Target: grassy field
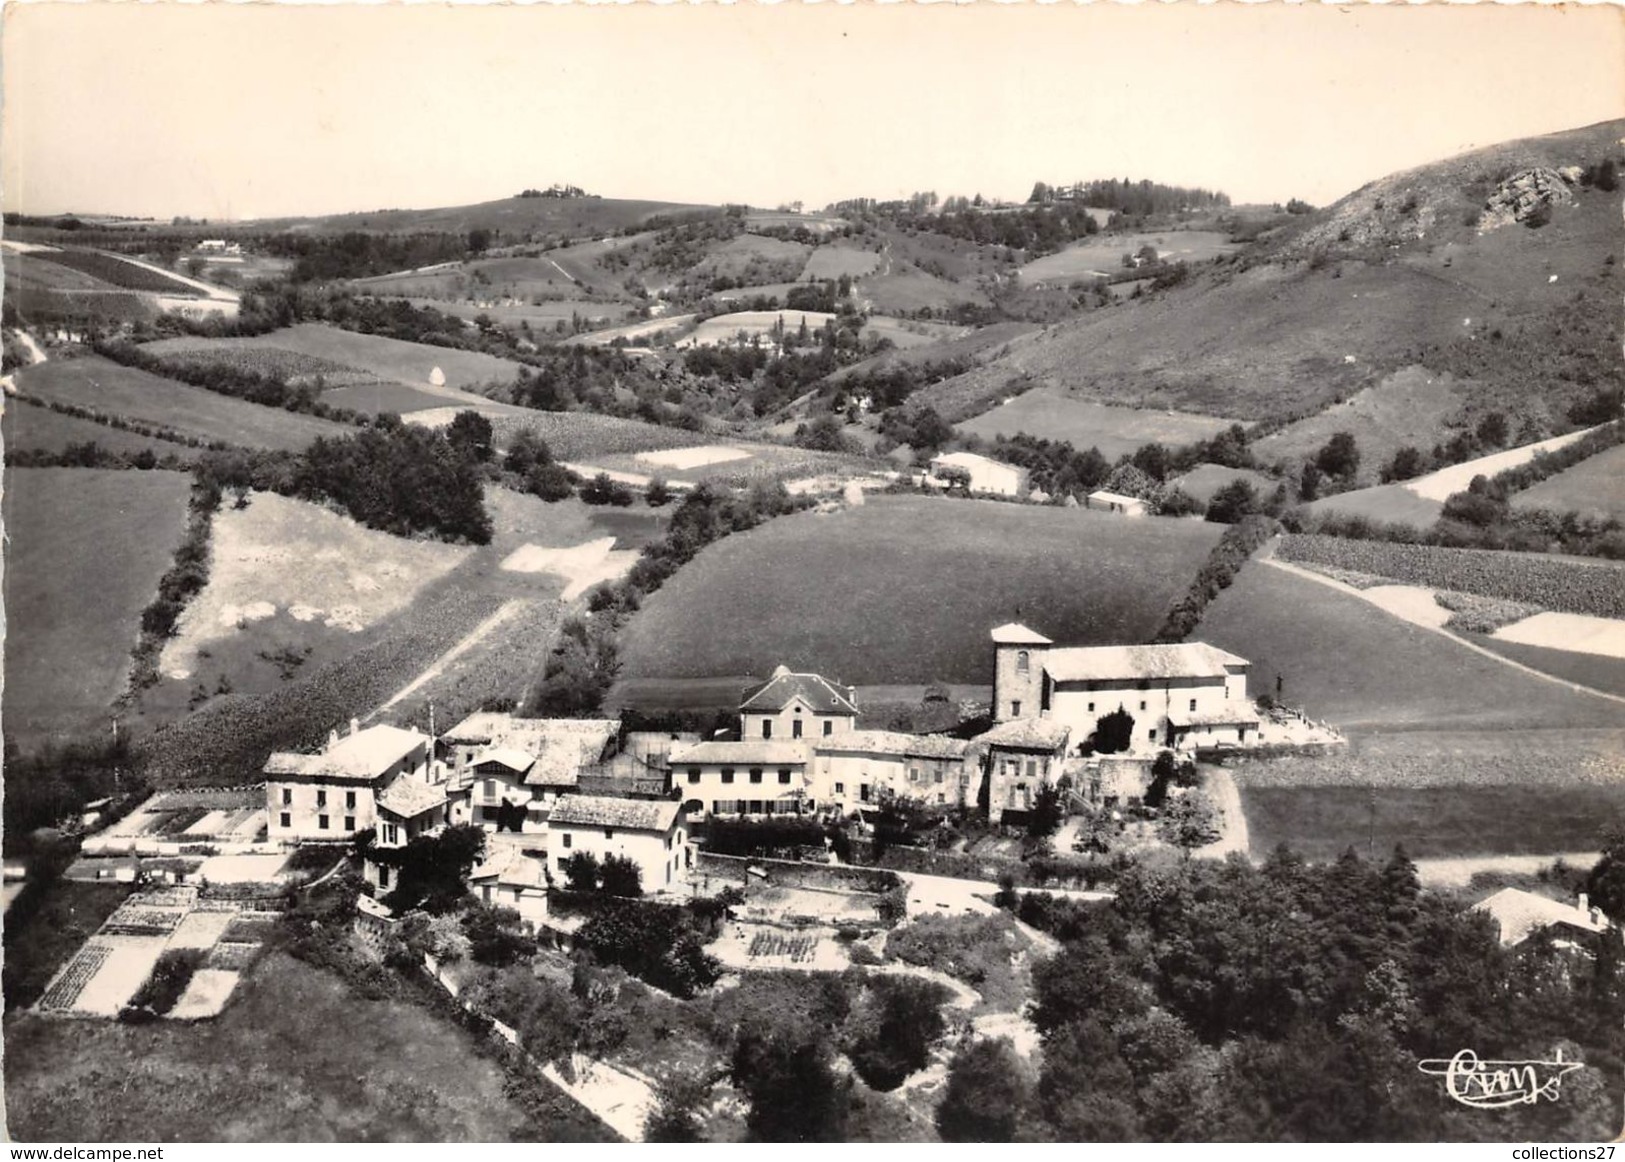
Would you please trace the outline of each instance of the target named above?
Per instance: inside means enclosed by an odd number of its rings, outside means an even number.
[[[444,231],[461,234],[477,227],[493,228],[510,237],[527,234],[582,237],[644,224],[650,217],[715,212],[717,208],[699,205],[615,198],[510,198],[462,206],[419,209],[397,209],[348,213],[311,218],[262,219],[241,223],[253,231],[299,228],[327,233],[354,231],[389,233]]]
[[[1173,601],[1183,593],[1221,530],[1197,521],[1126,521],[1085,511],[924,497],[873,497],[864,506],[828,515],[800,513],[711,546],[646,603],[624,636],[624,675],[629,678],[678,678],[770,672],[778,663],[815,670],[849,683],[987,682],[991,666],[990,629],[1017,616],[1060,642],[1076,644],[1147,641]]]
[[[6,1097],[10,1134],[17,1140],[136,1141],[422,1141],[604,1140],[603,1131],[583,1112],[571,1118],[562,1100],[547,1121],[536,1118],[508,1093],[503,1069],[477,1052],[472,1034],[412,1003],[361,999],[334,977],[277,953],[259,963],[220,1018],[199,1023],[163,1022],[142,1026],[18,1016],[6,1022]]]
[[[26,403],[12,401],[0,414],[0,440],[8,453],[27,452],[61,453],[70,444],[94,443],[106,451],[132,455],[149,450],[156,456],[174,455],[189,460],[200,454],[198,450],[176,442],[154,438]]]
[[[1396,483],[1359,489],[1314,501],[1306,507],[1310,513],[1362,517],[1380,523],[1401,523],[1424,529],[1433,525],[1442,513],[1443,506],[1441,502],[1416,495],[1401,484]]]
[[[849,475],[865,471],[872,466],[866,462],[843,454],[819,452],[789,446],[730,441],[720,447],[749,453],[748,458],[734,459],[691,467],[663,466],[634,454],[593,457],[592,464],[609,470],[663,477],[666,481],[697,482],[708,481],[733,487],[744,487],[758,481],[789,480],[821,475]]]
[[[1543,508],[1561,511],[1577,511],[1585,515],[1625,520],[1625,445],[1617,445],[1590,458],[1515,495],[1511,504],[1516,508]]]
[[[1467,635],[1477,645],[1539,671],[1598,690],[1625,696],[1625,660],[1604,656],[1501,640],[1487,635]]]
[[[1229,428],[1231,421],[1204,415],[1116,407],[1074,398],[1044,388],[1028,392],[958,425],[961,430],[990,440],[997,435],[1012,436],[1022,432],[1043,438],[1066,440],[1079,448],[1096,447],[1111,461],[1152,441],[1173,445],[1193,443]]]
[[[1193,636],[1252,660],[1251,690],[1256,694],[1273,691],[1276,675],[1282,676],[1284,700],[1349,731],[1610,727],[1625,723],[1625,707],[1601,698],[1580,694],[1515,670],[1390,615],[1362,600],[1257,561],[1243,568],[1233,585],[1213,602]]]
[[[183,533],[190,479],[181,473],[52,468],[10,470],[5,474],[4,517],[7,542],[5,600],[8,632],[5,653],[5,735],[26,743],[103,726],[108,707],[123,689],[131,650],[138,639],[141,612],[153,598]]]
[[[1344,431],[1354,436],[1361,454],[1359,482],[1376,483],[1381,468],[1401,446],[1427,448],[1443,436],[1446,421],[1460,411],[1466,391],[1450,377],[1412,365],[1384,378],[1381,382],[1356,393],[1346,401],[1261,438],[1251,446],[1261,461],[1290,463],[1295,470],[1303,460],[1310,458],[1335,434]]]
[[[1243,481],[1251,485],[1260,497],[1267,497],[1273,493],[1278,485],[1276,480],[1262,473],[1245,469],[1236,469],[1213,464],[1203,464],[1169,482],[1197,500],[1207,503],[1223,488],[1237,481]]]
[[[530,430],[545,440],[555,457],[570,460],[703,445],[714,441],[710,435],[633,420],[582,412],[548,412],[521,410],[492,419],[498,443],[503,445],[519,429]]]
[[[809,257],[802,274],[803,280],[839,279],[843,274],[856,279],[872,274],[881,264],[882,256],[876,252],[838,244],[817,247]]]
[[[147,349],[157,354],[206,350],[212,347],[262,347],[312,356],[406,385],[427,385],[433,368],[441,368],[447,387],[462,388],[497,381],[508,383],[517,378],[520,364],[478,352],[464,351],[342,330],[315,323],[304,323],[256,337],[225,340],[186,338],[151,344]]]
[[[400,383],[375,382],[370,384],[333,388],[323,393],[322,400],[331,406],[347,408],[370,415],[391,412],[404,416],[412,413],[455,407],[456,403],[445,396]],[[469,409],[489,412],[490,402],[471,397]]]
[[[343,437],[354,429],[331,421],[247,402],[124,366],[97,356],[38,364],[17,373],[18,389],[41,400],[87,407],[100,413],[160,425],[201,439],[275,450],[301,450],[319,436]]]
[[[131,893],[134,885],[56,880],[36,910],[31,908],[25,920],[20,913],[9,913],[5,927],[4,966],[4,1000],[8,1011],[24,1008],[38,1001],[55,974]]]
[[[862,278],[857,296],[877,311],[905,314],[924,309],[941,309],[962,303],[986,304],[987,296],[969,282],[956,283],[916,268],[906,262],[896,261],[878,273]]]
[[[528,322],[534,329],[550,331],[559,320],[568,323],[577,315],[593,322],[612,323],[624,317],[629,309],[625,304],[572,299],[562,299],[535,303],[479,305],[471,301],[441,301],[417,298],[408,300],[413,306],[433,308],[460,318],[472,320],[484,314],[502,325],[515,327]]]
[[[1202,261],[1239,250],[1226,234],[1207,231],[1169,231],[1155,234],[1098,235],[1076,243],[1059,252],[1027,263],[1019,271],[1023,284],[1030,285],[1047,282],[1066,282],[1121,273],[1123,255],[1135,253],[1145,246],[1155,247],[1163,261]]]

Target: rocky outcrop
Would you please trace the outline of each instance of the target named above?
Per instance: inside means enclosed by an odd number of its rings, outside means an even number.
[[[1483,232],[1511,224],[1542,225],[1548,220],[1553,207],[1573,204],[1574,197],[1563,174],[1551,168],[1535,167],[1518,172],[1502,181],[1486,201],[1478,229]]]

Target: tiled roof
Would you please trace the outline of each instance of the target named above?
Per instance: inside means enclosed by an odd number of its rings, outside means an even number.
[[[470,767],[478,767],[487,763],[494,763],[518,774],[522,774],[530,769],[536,761],[533,755],[517,748],[509,747],[495,747],[474,756],[470,763]]]
[[[503,713],[483,712],[471,715],[441,737],[443,741],[457,745],[485,746],[497,750],[523,752],[535,758],[524,781],[527,786],[573,786],[577,784],[581,767],[598,763],[609,744],[619,731],[619,721],[612,719],[556,719],[522,718]]]
[[[1009,720],[998,724],[972,741],[986,745],[1017,749],[1053,752],[1063,749],[1069,740],[1070,728],[1064,723],[1050,719],[1024,717]]]
[[[1043,660],[1044,671],[1056,682],[1095,681],[1113,682],[1183,678],[1224,678],[1230,666],[1248,666],[1247,660],[1202,642],[1172,644],[1065,648],[1049,650]]]
[[[378,798],[379,807],[405,819],[413,818],[445,804],[446,798],[444,787],[430,785],[412,776],[402,776],[394,781]]]
[[[1261,721],[1250,705],[1242,703],[1231,709],[1193,712],[1170,710],[1167,717],[1171,725],[1181,727],[1249,725],[1256,726]]]
[[[1501,944],[1509,947],[1522,943],[1537,931],[1556,924],[1565,924],[1595,933],[1603,932],[1607,926],[1605,922],[1593,919],[1590,911],[1583,911],[1574,905],[1557,901],[1521,889],[1505,888],[1475,905],[1473,910],[1487,913],[1499,924]]]
[[[849,753],[942,759],[957,759],[963,757],[969,745],[966,741],[939,735],[919,735],[902,732],[877,730],[853,730],[813,740],[812,749],[817,753]]]
[[[417,748],[427,744],[428,737],[416,731],[382,724],[343,737],[317,754],[305,755],[277,752],[269,757],[263,771],[269,775],[297,775],[345,780],[367,781],[379,777]]]
[[[674,767],[685,764],[707,765],[726,764],[745,766],[754,764],[766,766],[773,765],[806,764],[809,753],[806,743],[786,740],[760,740],[749,739],[740,741],[726,740],[674,745],[668,755],[668,763]]]
[[[591,796],[569,795],[557,800],[549,816],[548,826],[571,825],[601,827],[615,827],[664,833],[671,828],[682,807],[675,800],[642,800]]]
[[[792,672],[781,666],[766,683],[747,695],[739,708],[741,712],[778,712],[798,698],[816,712],[857,714],[855,692],[850,688],[838,686],[816,674]]]
[[[991,631],[992,640],[997,644],[1017,644],[1050,645],[1054,643],[1050,639],[1022,624],[1014,622],[999,626]]]

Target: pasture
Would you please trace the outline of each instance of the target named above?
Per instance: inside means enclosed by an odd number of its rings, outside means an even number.
[[[542,438],[557,459],[574,460],[697,446],[710,443],[712,438],[706,434],[634,420],[583,412],[548,412],[515,409],[512,413],[491,417],[498,446],[505,446],[516,431],[527,430]]]
[[[1236,469],[1213,464],[1203,464],[1169,482],[1205,505],[1222,489],[1237,481],[1243,481],[1251,485],[1261,498],[1271,495],[1277,486],[1276,480],[1262,473],[1245,469]]]
[[[659,476],[668,481],[695,483],[706,481],[733,487],[745,487],[760,481],[788,481],[821,475],[844,476],[866,473],[874,466],[868,462],[838,453],[819,452],[791,446],[730,441],[727,445],[705,445],[684,449],[692,454],[678,459],[676,450],[662,462],[650,460],[650,453],[598,456],[591,458],[592,467],[641,476]]]
[[[406,416],[416,413],[454,408],[480,411],[490,417],[498,404],[470,395],[467,404],[461,408],[444,394],[398,383],[374,381],[363,385],[352,385],[330,389],[322,394],[322,401],[333,407],[340,407],[371,415],[390,413]]]
[[[94,356],[38,364],[17,373],[18,389],[42,400],[90,408],[99,413],[166,427],[187,436],[270,450],[302,450],[318,437],[342,437],[353,430],[342,424],[222,395]]]
[[[1583,429],[1564,435],[1495,453],[1441,469],[1407,482],[1405,487],[1419,496],[1442,502],[1454,493],[1465,491],[1476,476],[1494,477],[1498,473],[1528,463],[1539,453],[1555,451],[1580,439],[1593,429]]]
[[[109,452],[132,456],[147,450],[159,457],[174,455],[189,461],[200,454],[198,450],[181,443],[156,438],[98,423],[92,420],[13,400],[0,413],[0,442],[8,453],[29,452],[61,453],[70,445],[92,443]]]
[[[1625,696],[1625,660],[1602,655],[1521,643],[1481,634],[1464,635],[1477,645],[1541,672],[1594,689]]]
[[[467,320],[473,320],[483,315],[503,326],[517,327],[527,323],[534,329],[551,331],[560,321],[569,324],[577,315],[593,323],[613,323],[624,317],[629,309],[625,304],[601,302],[575,298],[555,299],[532,303],[502,299],[487,300],[483,297],[478,301],[441,301],[419,298],[406,300],[416,307],[427,307]]]
[[[859,296],[871,309],[903,315],[924,309],[943,309],[962,303],[987,304],[987,296],[970,281],[954,282],[926,272],[903,262],[893,262],[861,280]]]
[[[1146,246],[1154,247],[1163,262],[1200,262],[1234,252],[1240,248],[1226,234],[1212,231],[1167,231],[1153,234],[1148,233],[1097,235],[1075,243],[1060,252],[1034,260],[1020,268],[1021,281],[1026,285],[1113,276],[1124,271],[1123,256],[1134,254]]]
[[[1403,445],[1426,449],[1448,436],[1446,422],[1458,414],[1465,399],[1465,391],[1453,378],[1413,365],[1400,370],[1313,415],[1304,418],[1259,439],[1252,445],[1255,455],[1265,462],[1288,462],[1294,466],[1311,457],[1334,435],[1344,431],[1354,436],[1361,454],[1360,482],[1375,483],[1381,468]]]
[[[1537,508],[1578,512],[1583,516],[1625,520],[1625,445],[1616,445],[1514,495],[1511,501],[1513,508]]]
[[[1548,854],[1597,849],[1601,826],[1625,812],[1625,735],[1616,730],[1408,732],[1357,739],[1346,751],[1323,756],[1243,762],[1233,767],[1248,823],[1252,855],[1262,858],[1281,841],[1314,859],[1333,859],[1350,845],[1381,860],[1399,842],[1413,858],[1485,855]]]
[[[1193,443],[1227,429],[1233,421],[1191,413],[1119,407],[1071,397],[1049,389],[1041,388],[1023,393],[974,418],[957,424],[959,430],[991,441],[997,435],[1013,436],[1019,433],[1068,442],[1082,450],[1094,446],[1111,461],[1149,442],[1177,445]]]
[[[1348,517],[1361,517],[1374,522],[1407,524],[1419,528],[1431,527],[1443,512],[1442,502],[1419,496],[1399,482],[1345,492],[1311,502],[1306,508],[1313,515],[1329,514]]]
[[[26,745],[104,727],[108,708],[123,690],[131,652],[138,639],[141,612],[153,598],[184,532],[190,479],[181,473],[52,468],[7,470],[3,506],[7,545],[6,564],[5,735]]]
[[[810,331],[816,332],[837,318],[833,313],[801,310],[782,310],[778,311],[744,311],[715,316],[700,323],[692,333],[675,344],[680,347],[727,344],[736,340],[741,334],[752,337],[766,336],[782,323],[786,331],[795,332],[804,322]]]
[[[1625,723],[1625,706],[1525,674],[1434,633],[1404,622],[1360,598],[1254,560],[1243,568],[1232,585],[1215,599],[1192,637],[1239,654],[1252,662],[1250,689],[1256,694],[1272,692],[1280,675],[1284,701],[1349,732],[1612,727]]]
[[[62,1022],[25,1014],[8,1020],[5,1029],[7,1068],[6,1101],[10,1134],[18,1140],[128,1141],[430,1141],[605,1140],[605,1131],[560,1095],[539,1112],[510,1092],[502,1068],[478,1052],[473,1034],[409,1001],[364,999],[333,975],[275,953],[253,968],[220,1018],[203,1023],[168,1021],[139,1026],[97,1021]],[[119,1100],[105,1100],[111,1086]]]
[[[706,279],[722,276],[754,282],[797,281],[813,249],[805,244],[752,234],[740,234],[712,248],[705,258],[691,268],[691,275]]]
[[[881,266],[882,256],[877,252],[839,244],[832,244],[814,249],[807,261],[801,276],[803,280],[838,279],[844,275],[856,279],[860,279],[873,273]]]
[[[785,517],[711,545],[646,602],[623,635],[623,674],[628,679],[691,678],[770,672],[778,663],[820,672],[848,683],[986,683],[991,671],[990,629],[1017,616],[1063,644],[1098,644],[1149,640],[1172,602],[1185,591],[1222,529],[1196,521],[1128,521],[1080,510],[915,496],[877,496],[858,508]]]
[[[260,336],[221,340],[187,338],[167,341],[148,348],[157,352],[210,350],[216,348],[268,348],[311,356],[408,386],[427,386],[434,368],[441,368],[448,388],[466,388],[493,382],[511,383],[517,377],[521,364],[480,353],[346,331],[316,323],[301,323]]]

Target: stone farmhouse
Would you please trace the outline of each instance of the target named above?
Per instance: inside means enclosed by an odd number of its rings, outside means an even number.
[[[554,801],[578,791],[583,770],[597,767],[613,749],[620,724],[614,719],[525,719],[502,713],[480,712],[465,718],[439,738],[440,749],[450,767],[447,793],[452,803],[451,820],[496,828],[502,807],[523,814],[522,831],[539,833]]]
[[[1029,716],[1068,725],[1075,746],[1094,733],[1101,717],[1121,709],[1133,716],[1135,749],[1175,748],[1248,743],[1257,739],[1260,721],[1246,690],[1249,661],[1200,641],[1172,644],[1065,648],[1020,623],[1009,623],[992,630],[995,653],[993,717],[996,724]]]

